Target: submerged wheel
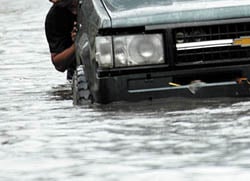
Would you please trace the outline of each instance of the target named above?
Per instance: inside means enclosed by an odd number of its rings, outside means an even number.
[[[78,66],[74,73],[72,82],[72,86],[73,102],[74,105],[81,105],[92,101],[90,92],[88,83],[84,72],[83,65],[79,65],[81,66]]]

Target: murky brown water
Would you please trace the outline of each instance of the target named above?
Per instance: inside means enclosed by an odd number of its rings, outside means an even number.
[[[103,106],[93,105],[88,105],[81,107],[73,107],[71,97],[70,86],[65,79],[65,75],[55,71],[51,63],[44,33],[44,18],[51,4],[46,0],[27,0],[17,1],[1,0],[0,11],[0,140],[0,181],[23,181],[88,180],[122,181],[169,180],[173,181],[250,180],[250,100],[240,100],[220,99],[207,101],[203,100],[168,100],[161,102],[129,104],[122,103]]]

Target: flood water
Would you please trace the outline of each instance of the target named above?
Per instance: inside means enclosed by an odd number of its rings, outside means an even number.
[[[56,71],[51,63],[47,44],[44,33],[44,22],[45,16],[51,4],[46,0],[22,0],[18,1],[0,0],[0,115],[0,181],[84,181],[132,181],[158,181],[162,180],[177,181],[250,180],[250,99],[219,99],[207,100],[171,99],[159,102],[142,102],[134,104],[118,103],[104,106],[96,105],[88,105],[80,107],[72,105],[70,86],[65,79],[66,75]]]

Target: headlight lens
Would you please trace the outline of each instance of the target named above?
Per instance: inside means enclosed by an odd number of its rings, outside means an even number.
[[[110,36],[105,36],[103,37],[96,37],[96,61],[97,61],[99,66],[101,67],[108,68],[112,68],[113,66],[113,61],[112,44],[112,37]]]
[[[115,65],[116,67],[133,66],[139,65],[158,64],[164,63],[163,48],[163,40],[162,35],[158,34],[153,34],[155,35],[144,35],[122,36],[118,36],[114,37],[114,45]]]
[[[134,66],[143,65],[156,64],[160,64],[164,63],[163,38],[161,34],[152,34],[148,35],[140,35],[118,36],[114,36],[112,41],[112,36],[96,37],[96,60],[99,66],[105,68],[119,67]],[[114,55],[114,61],[112,60]]]

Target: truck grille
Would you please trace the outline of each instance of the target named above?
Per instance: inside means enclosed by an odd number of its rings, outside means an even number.
[[[176,57],[175,64],[176,66],[193,65],[228,63],[239,63],[250,60],[250,44],[245,45],[243,46],[234,44],[235,40],[243,38],[250,40],[250,23],[244,23],[228,24],[197,27],[187,27],[174,29],[173,33],[175,38],[176,46]]]

